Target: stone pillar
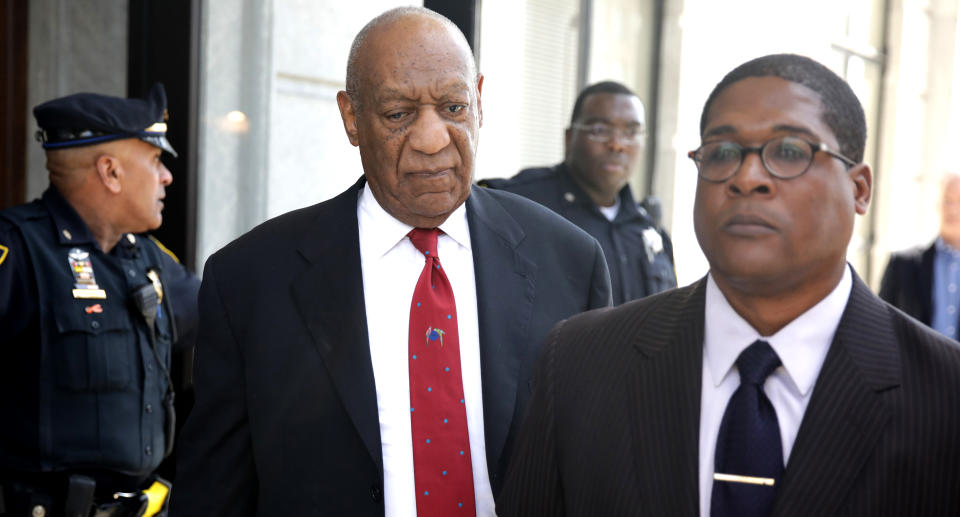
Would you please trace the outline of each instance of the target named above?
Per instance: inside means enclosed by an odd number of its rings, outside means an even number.
[[[112,0],[30,0],[29,5],[29,29],[27,121],[27,200],[38,197],[48,184],[44,152],[34,137],[37,126],[32,114],[33,106],[56,97],[79,92],[92,92],[125,97],[127,81],[128,11],[127,2]]]

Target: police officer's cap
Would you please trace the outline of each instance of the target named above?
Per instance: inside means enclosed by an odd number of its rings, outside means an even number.
[[[37,139],[42,142],[44,149],[58,149],[90,145],[127,138],[137,138],[166,151],[176,157],[177,153],[166,138],[166,97],[163,85],[156,82],[145,99],[129,99],[90,93],[78,93],[46,102],[35,107],[33,112],[40,129],[37,133]]]

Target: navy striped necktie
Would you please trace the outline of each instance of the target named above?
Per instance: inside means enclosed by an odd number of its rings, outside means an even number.
[[[716,446],[714,477],[711,502],[711,517],[764,517],[769,515],[773,507],[775,492],[784,470],[781,436],[777,415],[763,388],[765,380],[781,363],[780,358],[767,342],[758,339],[742,352],[736,362],[740,377],[740,385],[730,398],[721,423]]]

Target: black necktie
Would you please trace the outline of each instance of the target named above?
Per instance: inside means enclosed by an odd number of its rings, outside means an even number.
[[[731,397],[723,417],[717,440],[711,506],[711,517],[755,517],[768,516],[772,509],[776,489],[784,469],[779,425],[775,410],[763,390],[764,381],[782,362],[767,342],[758,339],[741,353],[736,362],[740,377],[740,385]]]

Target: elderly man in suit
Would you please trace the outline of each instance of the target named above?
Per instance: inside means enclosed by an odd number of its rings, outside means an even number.
[[[213,255],[206,264],[200,298],[201,329],[196,362],[196,405],[183,433],[172,513],[185,516],[290,515],[406,516],[491,515],[511,446],[514,427],[528,396],[532,365],[545,335],[556,322],[584,310],[611,304],[610,283],[601,249],[595,240],[548,209],[518,196],[471,186],[481,114],[480,94],[483,81],[463,34],[446,18],[423,8],[397,8],[375,18],[356,36],[348,61],[346,87],[337,97],[348,140],[359,148],[364,177],[344,193],[328,201],[270,220]]]
[[[870,168],[862,162],[866,131],[863,111],[853,92],[841,78],[815,61],[796,55],[770,55],[747,62],[726,75],[707,100],[701,116],[701,147],[690,153],[699,172],[694,211],[695,233],[711,267],[708,276],[695,284],[611,309],[591,312],[566,320],[549,335],[535,374],[533,392],[497,510],[500,517],[574,515],[713,516],[958,515],[960,503],[960,351],[956,344],[891,307],[871,293],[844,259],[856,216],[867,210],[872,184]]]
[[[941,223],[937,239],[927,247],[911,249],[892,254],[881,282],[880,297],[939,332],[953,339],[958,339],[960,327],[960,260],[960,175],[948,174],[943,181],[941,204]]]

